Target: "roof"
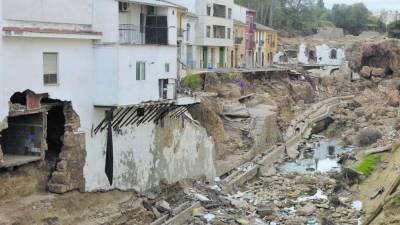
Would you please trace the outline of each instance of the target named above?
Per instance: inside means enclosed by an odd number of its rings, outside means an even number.
[[[255,23],[256,27],[256,30],[268,31],[273,32],[280,32],[274,29],[258,23]]]
[[[246,24],[238,20],[234,20],[234,25],[246,26]]]
[[[177,5],[166,1],[154,0],[118,0],[121,2],[127,2],[139,4],[152,6],[159,7],[166,7],[181,8]]]
[[[189,9],[184,6],[179,4],[178,4],[165,0],[158,0],[165,3],[170,4],[174,6],[179,9],[181,9],[186,11]]]

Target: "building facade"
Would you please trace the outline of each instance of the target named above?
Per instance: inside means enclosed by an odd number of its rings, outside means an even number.
[[[255,61],[256,67],[261,68],[269,66],[273,63],[273,57],[277,52],[278,35],[278,31],[268,27],[261,24],[255,23],[256,28],[255,43],[256,44]]]
[[[229,47],[228,51],[229,59],[228,61],[229,67],[234,68],[242,68],[246,66],[245,63],[245,53],[246,55],[245,46],[246,48],[244,39],[245,35],[245,30],[246,26],[245,23],[241,22],[242,21],[235,20],[234,23],[234,33],[233,31],[234,45],[230,47]]]
[[[190,13],[186,8],[178,8],[178,15],[177,13],[178,20],[178,31],[177,35],[178,39],[178,74],[180,78],[181,78],[188,74],[192,71],[197,69],[196,65],[197,59],[197,45],[195,41],[196,31],[196,25],[198,18],[196,14]]]
[[[182,179],[204,175],[210,178],[214,177],[213,152],[213,142],[204,129],[193,122],[186,109],[197,102],[178,99],[176,94],[177,64],[177,6],[166,2],[149,0],[119,1],[112,0],[44,1],[39,4],[34,0],[1,0],[0,5],[1,33],[0,42],[0,167],[13,167],[36,161],[46,160],[51,166],[51,178],[48,184],[49,190],[58,193],[76,189],[87,191],[118,189],[142,191],[158,185],[159,181],[175,182]]]
[[[197,48],[195,55],[196,61],[196,67],[200,69],[211,69],[227,67],[227,55],[228,47],[233,46],[233,0],[170,0],[170,2],[181,5],[187,8],[189,12],[197,15],[196,32],[195,41]]]

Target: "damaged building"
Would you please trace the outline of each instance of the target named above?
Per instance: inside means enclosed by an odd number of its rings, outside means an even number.
[[[199,102],[195,99],[177,97],[177,63],[176,38],[177,28],[176,5],[158,1],[144,1],[85,0],[77,2],[63,1],[43,7],[32,0],[25,1],[3,0],[0,4],[1,31],[0,42],[0,119],[1,141],[0,168],[11,170],[29,163],[46,162],[51,172],[47,187],[51,192],[62,193],[77,189],[84,191],[109,190],[114,189],[142,191],[158,185],[162,182],[171,183],[181,179],[205,176],[211,179],[214,175],[213,155],[214,145],[212,139],[200,125],[190,117],[188,109]],[[57,13],[61,7],[64,14]]]

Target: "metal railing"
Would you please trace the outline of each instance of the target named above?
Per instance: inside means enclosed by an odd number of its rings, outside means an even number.
[[[243,37],[235,37],[234,42],[236,44],[241,44],[243,41]]]
[[[120,24],[119,27],[119,42],[122,44],[145,44],[145,34],[144,32],[140,32],[140,27],[132,24]]]
[[[156,27],[148,26],[142,27],[132,24],[119,24],[119,42],[122,44],[151,44],[168,45],[168,27]]]

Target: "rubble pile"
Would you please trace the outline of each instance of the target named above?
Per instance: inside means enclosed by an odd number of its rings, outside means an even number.
[[[193,209],[191,222],[188,224],[256,224],[260,225],[277,224],[308,224],[312,225],[321,220],[332,221],[336,224],[356,224],[362,212],[352,206],[351,195],[346,189],[339,189],[340,184],[334,179],[335,175],[331,174],[320,174],[314,173],[298,174],[294,174],[283,175],[279,174],[268,177],[261,177],[252,182],[248,183],[232,194],[226,194],[221,191],[215,186],[209,189],[208,194],[201,195],[202,206],[197,208]]]

